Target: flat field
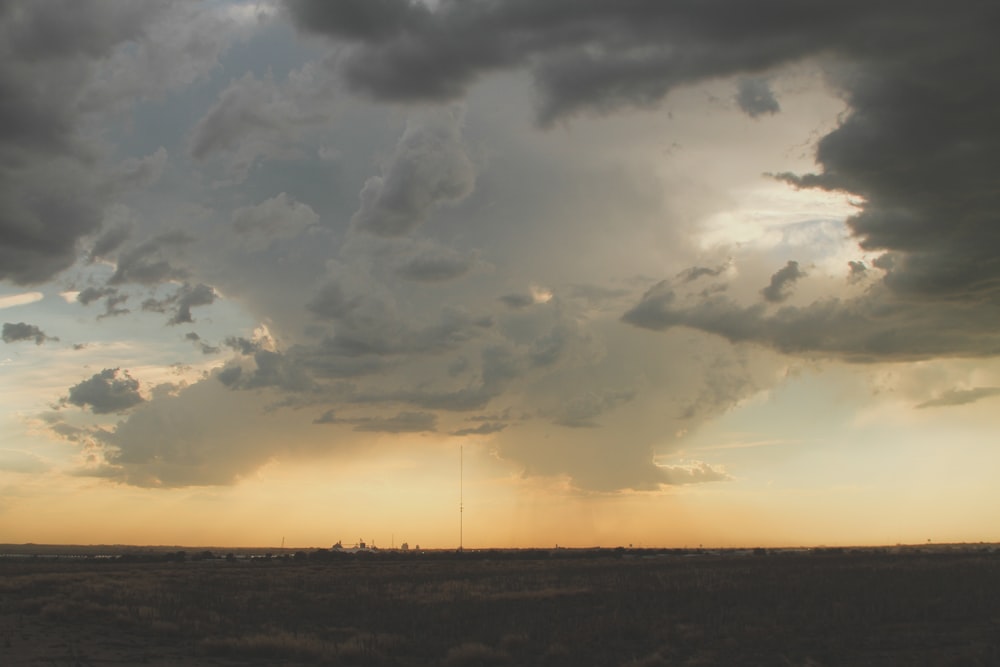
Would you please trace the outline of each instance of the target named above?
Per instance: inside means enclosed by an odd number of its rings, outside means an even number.
[[[1000,553],[974,548],[939,553],[921,552],[891,553],[877,550],[739,555],[641,551],[482,552],[337,556],[320,551],[279,558],[207,558],[208,554],[134,558],[0,558],[0,665],[390,665],[645,666],[678,665],[859,666],[872,665],[983,666],[1000,664]]]

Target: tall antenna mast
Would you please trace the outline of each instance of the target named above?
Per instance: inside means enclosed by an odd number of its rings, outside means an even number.
[[[460,445],[460,545],[459,550],[462,551],[464,544],[463,540],[464,524],[464,445]]]

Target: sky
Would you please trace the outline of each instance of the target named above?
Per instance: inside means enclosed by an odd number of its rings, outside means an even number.
[[[991,1],[897,3],[712,0],[336,0],[238,1],[2,0],[0,24],[0,542],[307,547],[366,541],[381,547],[688,546],[850,545],[1000,541],[1000,417],[1000,208],[998,4]]]

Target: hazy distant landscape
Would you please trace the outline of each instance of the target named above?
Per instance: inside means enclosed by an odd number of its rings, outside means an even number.
[[[798,665],[994,665],[1000,658],[1000,551],[991,545],[848,549],[703,551],[662,549],[399,551],[347,554],[323,550],[222,550],[118,547],[84,548],[2,545],[0,563],[0,664],[30,665],[192,664],[197,665],[277,664],[386,665]]]

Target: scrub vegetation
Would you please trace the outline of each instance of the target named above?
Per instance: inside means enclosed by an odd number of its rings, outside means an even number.
[[[572,666],[763,665],[824,667],[836,665],[992,665],[1000,663],[1000,554],[984,547],[947,550],[816,550],[808,552],[709,553],[662,550],[515,551],[341,554],[319,551],[255,558],[205,552],[102,558],[0,558],[0,664],[37,665],[183,664],[196,665],[276,664],[501,666],[506,665]]]

